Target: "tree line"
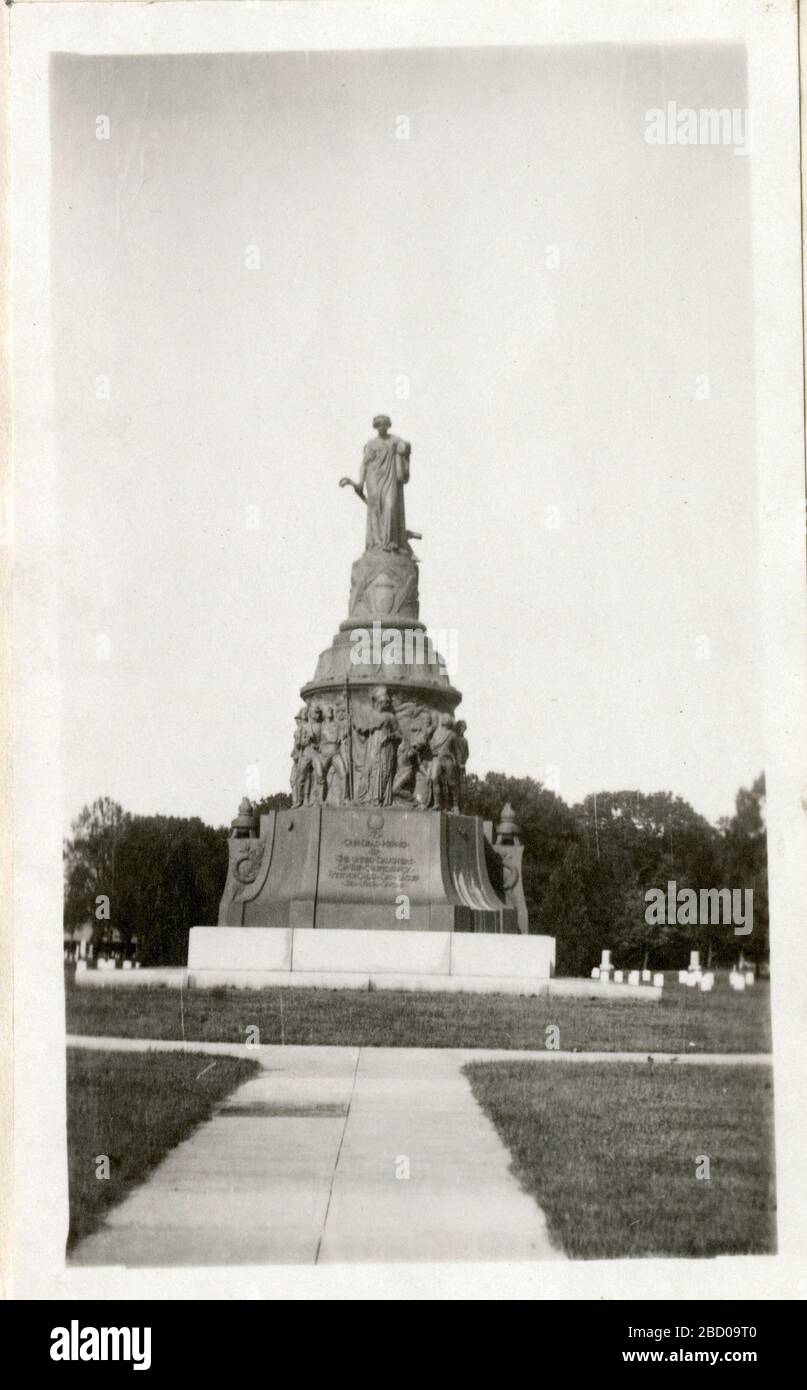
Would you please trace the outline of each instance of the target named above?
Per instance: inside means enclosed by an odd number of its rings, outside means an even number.
[[[713,965],[733,963],[740,954],[757,964],[768,957],[768,912],[764,774],[737,794],[734,814],[712,825],[681,798],[668,793],[601,792],[571,806],[535,779],[492,773],[467,778],[464,811],[496,823],[506,802],[512,804],[524,844],[523,879],[531,930],[556,937],[558,974],[586,975],[608,947],[619,967],[677,968],[686,964],[694,947]],[[106,797],[81,810],[64,845],[66,928],[91,922],[97,945],[115,935],[125,953],[136,951],[141,964],[185,964],[189,928],[196,924],[215,923],[227,868],[227,827],[210,827],[198,818],[132,815]],[[737,937],[730,924],[648,924],[645,917],[648,890],[666,890],[671,881],[680,889],[734,888],[753,891],[753,931]],[[283,792],[257,803],[260,812],[289,806],[291,797]]]

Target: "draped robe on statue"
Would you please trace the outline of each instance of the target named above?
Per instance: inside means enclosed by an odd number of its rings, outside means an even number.
[[[392,805],[397,746],[401,738],[394,715],[384,711],[378,718],[378,723],[368,731],[365,761],[366,794],[369,802],[374,805]]]
[[[366,550],[379,549],[411,553],[406,533],[404,498],[404,484],[408,481],[411,444],[393,435],[388,435],[384,438],[376,437],[365,446],[360,483],[364,490],[367,505]]]

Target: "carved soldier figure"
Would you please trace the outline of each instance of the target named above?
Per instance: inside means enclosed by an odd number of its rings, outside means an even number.
[[[436,716],[428,712],[423,722],[413,727],[412,734],[412,743],[417,755],[417,764],[415,784],[415,799],[419,808],[425,810],[433,807],[434,799],[431,778],[431,739],[437,725]]]
[[[432,758],[430,772],[430,779],[434,805],[437,810],[449,810],[457,813],[458,809],[456,801],[456,772],[457,768],[456,747],[456,735],[453,718],[448,714],[442,714],[431,738],[430,747]]]
[[[457,768],[456,797],[457,807],[461,812],[465,799],[466,768],[469,757],[469,745],[466,737],[467,723],[463,720],[458,720],[456,724],[456,754]]]
[[[395,804],[401,803],[408,805],[414,803],[417,771],[419,763],[419,756],[415,747],[409,742],[403,742],[398,749],[397,762],[397,770],[393,785],[393,800]]]
[[[310,708],[307,719],[301,726],[301,750],[299,765],[297,793],[298,797],[297,805],[312,804],[318,799],[320,780],[320,756],[319,752],[323,715],[321,707],[316,703]]]
[[[302,804],[299,788],[300,772],[300,763],[303,746],[304,735],[303,731],[308,712],[304,706],[295,717],[295,730],[291,755],[292,759],[292,766],[290,778],[290,785],[292,797],[292,806],[296,807]]]
[[[320,732],[319,756],[316,771],[319,799],[322,805],[328,800],[335,805],[342,805],[344,798],[346,772],[340,749],[342,738],[341,726],[335,718],[333,706],[326,706]]]
[[[342,797],[342,804],[349,803],[351,795],[351,761],[352,755],[350,722],[347,707],[341,699],[335,710],[335,717],[337,726],[339,754],[343,778]]]

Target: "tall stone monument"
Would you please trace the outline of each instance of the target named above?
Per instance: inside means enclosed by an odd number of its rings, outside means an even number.
[[[410,474],[411,444],[391,433],[391,419],[381,414],[372,421],[376,433],[364,449],[358,482],[343,476],[338,486],[353,489],[366,511],[365,548],[352,567],[348,614],[301,691],[302,703],[294,721],[290,783],[293,807],[257,818],[249,801],[242,802],[229,841],[229,869],[219,914],[219,926],[507,933],[526,931],[526,906],[513,887],[522,865],[511,836],[486,838],[481,819],[463,813],[464,778],[469,752],[465,723],[454,718],[461,699],[419,616],[418,559],[409,543],[420,535],[406,528],[405,489]]]

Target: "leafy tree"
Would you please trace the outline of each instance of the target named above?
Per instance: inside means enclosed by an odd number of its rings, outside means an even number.
[[[558,974],[581,975],[590,971],[592,961],[599,958],[599,942],[588,912],[582,848],[578,843],[572,843],[567,850],[561,863],[553,870],[542,898],[538,919],[538,931],[556,938],[556,970]]]
[[[760,773],[750,788],[742,788],[737,792],[735,816],[720,822],[719,828],[722,839],[723,885],[734,889],[753,889],[753,928],[750,935],[741,937],[723,932],[721,961],[734,961],[741,950],[747,960],[758,962],[767,958],[769,950],[769,920],[766,825],[765,820],[766,787],[764,773]]]
[[[507,801],[512,805],[524,846],[523,883],[530,921],[530,930],[537,930],[541,902],[553,871],[562,861],[567,850],[578,838],[578,831],[569,808],[561,798],[530,777],[516,778],[489,772],[483,779],[471,773],[467,778],[464,802],[465,812],[491,822],[495,828]]]
[[[119,854],[122,884],[117,925],[127,939],[132,933],[138,937],[138,956],[143,964],[184,964],[187,959],[188,932],[193,925],[215,924],[227,866],[226,830],[207,827],[199,818],[153,817],[133,817],[132,828]]]
[[[95,941],[102,940],[112,929],[119,933],[125,951],[136,938],[141,963],[184,963],[187,957],[187,939],[190,926],[215,922],[227,865],[226,830],[210,828],[197,818],[131,816],[105,797],[83,810],[72,826],[73,835],[65,844],[65,923],[69,926],[96,919]],[[109,917],[96,918],[96,896],[103,894],[109,901]]]
[[[253,803],[256,814],[261,815],[267,814],[271,811],[287,809],[291,807],[292,799],[290,793],[276,793],[262,798],[259,802]]]
[[[702,928],[679,924],[649,925],[645,917],[647,890],[659,889],[666,894],[668,882],[675,880],[678,888],[716,886],[720,879],[721,848],[719,832],[681,798],[668,793],[644,794],[634,790],[591,795],[574,811],[586,849],[588,910],[599,938],[614,951],[614,957],[627,967],[685,965],[690,949],[709,947]]]
[[[98,903],[97,898],[109,899],[110,911],[117,895],[119,849],[130,825],[130,818],[120,805],[106,796],[83,808],[71,825],[72,838],[65,841],[63,853],[65,880],[64,920],[67,927],[77,927],[90,920],[98,924],[96,935],[102,935],[105,929],[104,905]]]

